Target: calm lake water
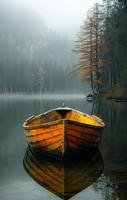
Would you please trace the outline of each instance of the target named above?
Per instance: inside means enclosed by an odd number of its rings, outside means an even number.
[[[23,167],[23,161],[27,147],[27,144],[24,136],[24,132],[22,125],[25,119],[29,117],[59,106],[64,102],[66,106],[71,107],[90,114],[98,114],[103,118],[106,124],[106,128],[104,130],[102,140],[100,147],[100,156],[93,165],[91,160],[86,164],[81,164],[80,167],[74,162],[70,164],[70,170],[76,165],[79,171],[83,172],[82,176],[86,177],[86,181],[90,181],[86,188],[82,188],[81,192],[72,197],[72,200],[110,200],[127,200],[127,104],[115,103],[111,103],[108,105],[100,102],[96,103],[88,103],[83,96],[67,96],[63,96],[49,96],[42,98],[38,96],[17,96],[13,97],[9,96],[0,96],[0,200],[21,200],[25,199],[30,200],[41,200],[39,199],[48,200],[56,200],[60,198],[42,187],[30,177]],[[104,168],[102,171],[102,164]],[[88,179],[88,173],[89,175],[89,180]]]

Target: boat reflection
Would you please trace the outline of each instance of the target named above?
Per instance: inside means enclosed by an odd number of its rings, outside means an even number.
[[[23,161],[24,167],[25,169],[32,178],[38,183],[42,186],[58,196],[63,199],[69,199],[89,186],[99,178],[103,170],[103,161],[100,152],[98,151],[93,155],[86,159],[84,158],[76,160],[72,159],[63,161],[51,160],[51,159],[38,154],[38,153],[33,151],[30,147],[28,147]]]

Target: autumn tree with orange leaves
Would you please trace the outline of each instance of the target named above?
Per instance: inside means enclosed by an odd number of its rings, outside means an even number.
[[[74,65],[73,71],[80,71],[83,80],[90,81],[91,87],[93,94],[100,94],[102,91],[102,77],[103,69],[106,63],[104,59],[104,55],[107,50],[103,35],[103,19],[102,15],[100,11],[100,5],[96,3],[92,9],[88,11],[87,17],[85,23],[81,26],[81,30],[79,34],[78,33],[78,38],[76,42],[75,43],[75,48],[72,50],[79,55],[78,62],[76,65]]]

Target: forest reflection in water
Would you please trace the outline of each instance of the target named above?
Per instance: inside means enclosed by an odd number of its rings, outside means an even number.
[[[105,103],[99,102],[94,104],[93,107],[92,112],[94,112],[102,117],[106,123],[106,126],[104,131],[101,145],[100,149],[104,160],[104,176],[101,180],[101,186],[105,199],[109,199],[117,200],[115,199],[126,200],[127,198],[127,103],[123,103],[112,101],[108,101]]]
[[[106,126],[103,133],[102,141],[100,147],[100,151],[103,159],[104,165],[104,170],[101,176],[95,179],[93,184],[91,181],[91,185],[71,198],[74,200],[76,199],[85,200],[83,199],[99,200],[118,200],[127,200],[127,122],[127,103],[120,103],[110,102],[109,104],[102,102],[88,103],[85,99],[81,98],[81,99],[66,98],[66,100],[62,99],[45,100],[36,98],[32,100],[28,98],[19,99],[3,99],[5,98],[0,99],[0,125],[1,129],[0,136],[0,156],[1,160],[0,171],[0,199],[3,200],[13,199],[14,200],[20,200],[24,199],[31,200],[43,198],[55,200],[59,198],[46,190],[42,187],[35,183],[27,174],[23,168],[22,162],[27,146],[27,144],[23,132],[22,124],[25,119],[32,115],[35,115],[48,110],[56,107],[61,106],[63,101],[65,102],[65,106],[71,107],[90,114],[96,114],[100,116],[105,120]],[[81,162],[84,166],[84,175],[85,173],[85,163]],[[90,170],[93,170],[92,165]]]

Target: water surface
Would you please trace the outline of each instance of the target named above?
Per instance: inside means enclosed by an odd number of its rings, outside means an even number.
[[[22,124],[24,120],[32,115],[38,114],[62,105],[63,101],[65,105],[89,114],[94,113],[102,116],[106,123],[106,127],[103,134],[102,142],[100,148],[101,153],[104,164],[104,170],[97,179],[89,186],[79,193],[72,197],[72,200],[81,199],[79,200],[89,199],[93,200],[114,199],[127,200],[127,114],[127,104],[114,103],[110,106],[100,102],[95,104],[86,102],[85,98],[82,96],[76,98],[76,96],[63,96],[55,96],[48,98],[42,98],[35,96],[31,97],[27,96],[22,98],[18,96],[8,97],[0,97],[0,166],[0,200],[20,200],[25,199],[29,200],[37,199],[35,200],[45,199],[56,200],[60,198],[35,182],[26,172],[23,167],[23,160],[27,148],[27,144],[23,132]]]

